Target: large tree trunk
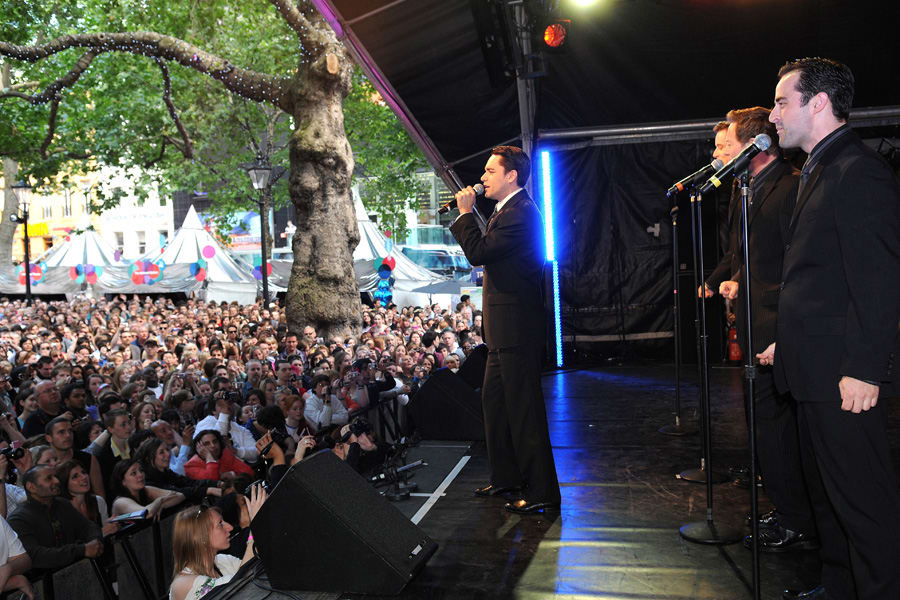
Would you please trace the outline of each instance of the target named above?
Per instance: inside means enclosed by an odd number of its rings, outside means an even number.
[[[17,202],[11,186],[18,180],[18,163],[12,159],[3,158],[3,174],[4,184],[2,210],[2,219],[0,219],[0,264],[7,264],[11,261],[13,240],[17,225],[9,220],[9,216],[18,210]],[[11,84],[9,64],[3,61],[0,65],[0,89],[9,88]]]
[[[343,125],[342,101],[349,91],[352,63],[335,40],[335,46],[320,55],[320,60],[308,67],[301,65],[297,90],[303,90],[295,99],[294,117],[296,125],[290,144],[290,195],[297,212],[297,227],[292,246],[294,259],[287,295],[286,310],[289,329],[300,332],[305,325],[313,325],[321,337],[327,338],[337,335],[358,334],[361,327],[361,304],[351,256],[360,239],[350,189],[354,160]]]

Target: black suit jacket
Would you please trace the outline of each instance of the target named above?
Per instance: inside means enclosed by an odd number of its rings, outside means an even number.
[[[865,146],[854,132],[848,130],[827,147],[800,191],[790,225],[791,239],[784,256],[783,283],[779,301],[775,363],[776,383],[782,391],[789,389],[798,401],[840,401],[838,383],[842,376],[881,382],[891,380],[893,355],[900,317],[900,186],[888,165],[877,153]]]
[[[748,223],[751,307],[752,314],[753,354],[759,353],[775,341],[777,308],[781,282],[784,250],[789,238],[789,225],[798,190],[799,174],[787,161],[778,161],[756,191],[748,208]],[[746,356],[746,337],[745,293],[747,288],[743,266],[743,247],[741,213],[739,200],[733,227],[737,231],[732,241],[731,272],[738,274],[739,295],[736,308],[738,336]]]
[[[471,264],[484,266],[483,308],[484,340],[490,350],[533,344],[543,347],[545,332],[542,289],[542,274],[545,256],[542,215],[524,188],[510,199],[491,219],[483,236],[472,213],[463,214],[451,225],[450,229]]]

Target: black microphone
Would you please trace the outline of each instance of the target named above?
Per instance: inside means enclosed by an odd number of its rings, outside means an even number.
[[[752,143],[743,150],[723,167],[714,174],[699,190],[700,194],[705,194],[720,186],[723,180],[745,169],[749,163],[749,161],[759,153],[768,149],[771,144],[771,138],[765,134],[758,134],[752,141]]]
[[[452,199],[438,210],[438,214],[445,214],[451,210],[457,207],[457,202],[456,197]],[[480,196],[484,195],[485,190],[482,184],[478,183],[473,186],[473,190],[475,191],[476,195]]]
[[[687,187],[698,181],[702,178],[721,169],[724,164],[720,159],[714,159],[711,163],[705,166],[672,185],[667,191],[667,196],[671,196],[682,191]]]

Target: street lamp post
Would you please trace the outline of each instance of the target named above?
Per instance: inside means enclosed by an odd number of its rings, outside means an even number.
[[[268,265],[266,244],[268,223],[268,211],[265,205],[265,198],[268,190],[271,168],[267,161],[261,155],[257,155],[256,164],[246,169],[254,189],[260,192],[258,201],[260,216],[261,246],[261,269],[263,288],[264,306],[267,306],[269,301],[268,286]]]
[[[12,186],[20,210],[20,214],[14,214],[9,217],[13,223],[21,223],[23,227],[24,249],[24,266],[26,293],[26,303],[29,307],[32,303],[31,288],[30,259],[30,243],[28,231],[29,205],[32,188],[27,182],[20,180]]]

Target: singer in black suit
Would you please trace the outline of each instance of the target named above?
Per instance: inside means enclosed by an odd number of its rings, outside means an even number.
[[[475,491],[479,496],[494,496],[521,489],[522,499],[506,504],[507,510],[519,513],[532,513],[560,507],[560,493],[550,441],[540,377],[545,337],[545,325],[542,292],[542,271],[545,264],[542,215],[524,188],[530,172],[530,160],[520,148],[501,145],[493,149],[482,177],[486,197],[498,201],[484,233],[479,229],[472,211],[476,195],[471,186],[456,194],[460,215],[450,228],[471,264],[484,266],[483,310],[484,338],[489,350],[482,392],[486,439],[491,471],[491,484]]]
[[[880,385],[890,379],[900,308],[900,184],[887,164],[846,125],[855,85],[848,67],[827,59],[813,58],[790,62],[780,69],[771,121],[776,125],[782,147],[800,147],[810,155],[802,171],[800,190],[790,225],[791,240],[785,251],[775,346],[758,355],[763,362],[774,362],[776,384],[797,399],[800,443],[822,547],[822,585],[829,598],[869,600],[900,598],[900,494],[889,451],[885,403],[879,399]]]
[[[799,174],[782,156],[774,127],[768,120],[770,110],[761,107],[729,111],[728,141],[731,146],[739,148],[748,144],[756,135],[765,134],[774,139],[767,151],[757,154],[749,164],[748,246],[753,344],[752,355],[760,353],[775,340],[777,307],[781,281],[784,249],[788,241],[788,227],[798,190]],[[756,411],[757,458],[768,495],[776,510],[761,518],[760,546],[763,551],[777,552],[814,547],[815,523],[803,476],[796,423],[796,408],[790,394],[777,392],[771,366],[762,366],[757,369],[754,398]],[[745,298],[746,288],[746,272],[743,265],[743,240],[740,193],[739,188],[728,251],[717,270],[723,268],[734,275],[720,284],[718,290],[725,298],[736,301],[738,339],[745,357],[751,356],[747,343]],[[749,389],[745,381],[744,392],[745,409],[749,420]]]

